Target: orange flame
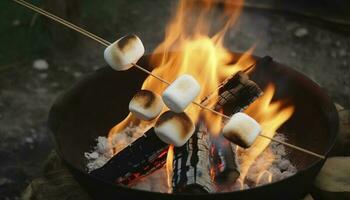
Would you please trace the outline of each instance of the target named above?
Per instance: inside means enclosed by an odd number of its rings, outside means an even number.
[[[234,4],[230,1],[226,1],[219,3],[224,5],[224,11],[221,17],[225,22],[220,30],[215,34],[211,36],[209,32],[213,25],[209,20],[212,15],[213,7],[217,5],[214,0],[205,0],[191,1],[181,0],[178,5],[176,12],[166,29],[165,38],[163,42],[155,49],[151,57],[151,62],[152,66],[156,66],[152,72],[170,82],[174,81],[180,74],[190,74],[201,84],[201,92],[195,101],[199,101],[216,89],[223,80],[241,70],[243,70],[253,64],[255,60],[250,56],[254,48],[250,49],[240,57],[236,63],[232,64],[233,56],[223,45],[223,39],[228,28],[234,24],[238,17],[241,11],[241,6],[236,5],[243,5],[243,0],[235,0]],[[185,111],[195,123],[202,113],[206,121],[210,121],[209,125],[217,125],[212,127],[207,127],[213,132],[218,133],[220,129],[221,117],[206,111],[201,110],[199,107],[190,105]],[[161,94],[168,85],[160,82],[153,77],[149,76],[143,83],[142,88]],[[109,137],[123,129],[131,123],[137,125],[141,122],[130,114],[122,122],[111,129]],[[219,21],[216,19],[215,24]]]
[[[276,134],[276,130],[285,122],[291,117],[294,111],[294,106],[282,106],[284,105],[283,101],[271,102],[275,91],[275,86],[269,84],[266,89],[263,96],[250,105],[245,112],[259,122],[262,128],[262,134],[267,136],[272,137]],[[241,173],[240,178],[243,182],[251,166],[258,157],[265,149],[269,145],[271,141],[267,139],[259,137],[252,146],[241,154]],[[264,160],[264,163],[259,167],[262,172],[270,166],[274,159],[272,153],[269,153],[270,158]]]
[[[241,12],[241,7],[243,4],[243,0],[226,1],[221,2],[224,8],[221,18],[225,22],[221,28],[214,35],[209,32],[213,30],[214,24],[211,23],[210,16],[213,16],[212,9],[216,4],[214,0],[204,0],[192,1],[180,0],[175,14],[166,29],[164,41],[155,49],[151,57],[150,64],[155,67],[152,71],[153,74],[157,75],[170,82],[174,81],[180,74],[190,74],[198,81],[201,86],[201,91],[195,101],[198,102],[215,90],[222,81],[239,71],[246,69],[255,62],[251,55],[255,47],[252,47],[237,59],[223,45],[224,37],[227,30],[234,24]],[[272,102],[272,98],[275,90],[274,86],[269,85],[266,90],[264,95],[249,107],[246,112],[260,123],[263,129],[264,134],[273,138],[276,130],[293,114],[293,107],[282,107],[282,102]],[[270,141],[263,138],[258,138],[254,145],[249,149],[244,152],[241,167],[241,175],[239,181],[243,189],[244,180],[251,165],[264,150],[269,145]],[[201,110],[199,107],[190,105],[185,111],[192,119],[195,123],[202,115],[211,133],[220,133],[222,118],[210,112]],[[131,124],[135,126],[140,125],[152,125],[156,120],[149,122],[141,121],[129,114],[124,120],[111,129],[108,136],[112,138],[114,134],[119,132]],[[142,85],[142,89],[150,90],[156,93],[161,94],[168,86],[151,76],[148,76]],[[169,146],[166,166],[168,187],[171,188],[172,165],[173,153],[173,146]],[[214,98],[209,101],[207,106],[211,106],[218,100]],[[267,162],[266,166],[262,168],[262,172],[271,163]],[[232,60],[237,60],[237,62],[232,64]],[[216,25],[219,20],[215,20]]]

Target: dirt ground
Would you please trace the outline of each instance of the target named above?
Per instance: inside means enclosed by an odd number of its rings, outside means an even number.
[[[16,5],[12,2],[2,1],[0,7],[6,9],[0,13],[0,40],[1,44],[0,61],[0,199],[18,199],[21,192],[31,179],[41,173],[41,167],[45,159],[54,146],[47,129],[47,118],[50,107],[56,97],[83,75],[105,65],[102,54],[104,48],[90,40],[82,37],[71,31],[64,31],[65,36],[51,32],[47,28],[47,21],[27,10]],[[255,54],[259,56],[270,55],[277,61],[288,65],[302,72],[319,84],[332,99],[347,108],[350,108],[350,40],[349,33],[333,29],[328,26],[308,21],[304,19],[275,12],[260,11],[253,9],[245,9],[236,27],[228,31],[225,44],[231,50],[241,52],[256,44]],[[129,1],[125,0],[113,1],[109,0],[96,6],[94,1],[82,2],[80,23],[89,30],[111,41],[127,33],[137,33],[142,39],[149,54],[163,38],[164,28],[170,15],[170,11],[176,2],[171,1]],[[73,43],[58,47],[56,40],[61,37],[76,38]],[[43,68],[33,67],[33,62],[38,59],[47,60],[48,66]],[[64,29],[61,25],[51,25],[57,28]]]

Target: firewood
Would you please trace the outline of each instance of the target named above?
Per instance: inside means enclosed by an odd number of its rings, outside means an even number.
[[[229,186],[235,183],[237,178],[240,176],[239,166],[235,148],[237,147],[226,139],[221,135],[211,139],[210,155],[211,165],[211,175],[214,180],[217,184]]]
[[[102,167],[92,171],[91,174],[94,176],[110,182],[114,182],[127,185],[136,179],[144,176],[160,168],[164,165],[167,153],[168,145],[160,140],[156,135],[153,128],[151,128],[141,137],[125,148],[114,156]]]
[[[194,134],[190,139],[184,146],[174,149],[174,156],[173,185],[173,192],[188,192],[203,193],[212,192],[214,189],[212,180],[210,176],[209,148],[210,147],[209,134],[202,122],[200,122],[197,126],[196,130]]]
[[[251,103],[257,98],[262,95],[262,91],[257,84],[250,80],[248,76],[242,72],[238,72],[235,76],[228,81],[226,85],[219,90],[219,99],[214,109],[218,111],[223,109],[225,114],[231,115],[245,109]]]
[[[202,193],[210,193],[214,191],[213,181],[223,184],[227,184],[234,183],[239,176],[239,167],[236,158],[235,152],[229,142],[224,138],[220,139],[218,138],[211,143],[210,140],[210,134],[206,129],[205,125],[199,123],[196,131],[189,141],[181,148],[176,148],[174,152],[173,187],[173,192]],[[219,91],[219,97],[215,109],[220,110],[228,104],[230,105],[229,113],[233,114],[240,111],[246,107],[262,94],[261,90],[253,81],[249,80],[248,76],[241,72],[239,72],[229,80],[227,82]],[[213,144],[218,148],[216,152],[210,152]]]
[[[168,145],[160,140],[156,135],[153,128],[152,128],[140,138],[135,141],[120,152],[112,157],[104,166],[91,172],[91,174],[106,181],[114,182],[127,185],[141,177],[148,175],[155,170],[160,168],[165,164]],[[230,90],[230,95],[235,97],[233,101],[231,97],[226,99],[223,102],[223,91],[219,91],[220,96],[221,106],[226,106],[227,99],[231,102],[236,102],[231,108],[232,113],[240,110],[251,103],[256,98],[261,94],[261,90],[254,82],[250,81],[248,77],[241,73],[239,73],[227,82],[224,86],[226,90]],[[189,145],[194,145],[201,144],[204,150],[196,151],[193,159],[198,159],[198,163],[209,161],[209,156],[203,156],[209,154],[210,144],[205,140],[209,134],[203,134],[203,130],[201,133],[195,133],[187,144],[183,147],[187,151],[191,150]],[[186,185],[188,182],[184,185],[180,182],[174,187],[174,191],[184,191],[188,189],[192,191],[210,192],[214,189],[207,183],[212,182],[210,175],[209,170],[206,170],[205,181],[201,182],[197,182],[197,175],[193,177],[193,183],[199,183]],[[239,78],[243,76],[244,79],[248,79],[245,83],[241,83]],[[234,163],[232,163],[226,166],[234,166]],[[186,186],[183,188],[179,188],[180,185]],[[199,137],[203,141],[197,141]],[[201,153],[201,158],[197,153]],[[248,95],[247,97],[243,98],[244,95]],[[218,173],[217,177],[221,177]],[[181,152],[178,149],[177,152]],[[193,170],[197,172],[199,170]]]

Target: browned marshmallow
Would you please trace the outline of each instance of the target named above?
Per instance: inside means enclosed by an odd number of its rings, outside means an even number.
[[[119,39],[107,47],[104,52],[104,57],[106,62],[114,69],[118,71],[126,70],[132,67],[132,63],[136,63],[143,55],[145,51],[144,47],[141,40],[135,35],[131,34],[123,37]]]
[[[165,104],[171,110],[175,112],[179,113],[183,112],[190,103],[199,95],[200,91],[200,86],[196,79],[190,75],[186,74],[182,74],[184,75],[179,76],[173,83],[166,88],[162,95],[162,98]]]
[[[177,147],[184,145],[193,134],[195,130],[195,125],[186,113],[176,113],[172,111],[167,111],[162,114],[158,119],[156,123],[154,128],[155,132],[160,139],[164,142],[168,144],[172,144]]]
[[[229,140],[234,143],[244,148],[249,148],[254,142],[261,131],[261,127],[258,122],[257,122],[251,117],[244,113],[237,113],[232,116],[224,127],[222,131],[224,136]]]
[[[147,90],[142,90],[138,92],[137,92],[132,99],[129,104],[129,109],[131,113],[140,119],[145,120],[152,120],[156,118],[160,113],[162,110],[164,105],[160,96],[157,94],[151,91]]]

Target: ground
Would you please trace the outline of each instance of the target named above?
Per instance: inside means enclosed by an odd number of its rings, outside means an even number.
[[[21,192],[30,181],[41,173],[41,167],[45,159],[54,146],[47,128],[47,118],[50,107],[57,96],[85,74],[105,65],[102,55],[104,47],[71,31],[63,32],[77,40],[73,43],[58,47],[56,38],[64,36],[50,32],[46,27],[48,22],[39,16],[35,16],[32,12],[16,5],[10,1],[0,1],[0,8],[5,8],[0,14],[0,121],[0,199],[14,199],[19,198]],[[336,29],[323,23],[314,23],[299,17],[284,14],[279,12],[261,11],[257,9],[245,9],[236,27],[228,32],[225,44],[230,50],[242,52],[256,44],[255,54],[261,56],[270,55],[277,61],[288,65],[302,72],[319,84],[332,99],[347,108],[350,108],[350,41],[349,32]],[[123,0],[115,1],[109,0],[98,4],[92,0],[81,2],[81,14],[80,23],[89,30],[111,41],[127,33],[137,33],[142,39],[149,54],[163,38],[164,30],[175,2],[158,0],[154,1],[131,1]],[[43,69],[33,67],[33,62],[38,59],[43,59],[47,61],[49,66]],[[65,29],[59,25],[53,25],[60,28]]]

